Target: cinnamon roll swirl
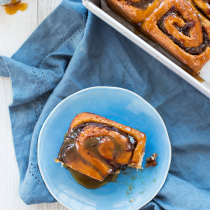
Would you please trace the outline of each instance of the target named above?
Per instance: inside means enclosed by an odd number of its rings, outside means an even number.
[[[141,27],[143,32],[151,37],[168,51],[175,57],[186,65],[190,68],[196,73],[207,63],[210,58],[210,43],[209,24],[200,18],[196,12],[191,5],[184,0],[164,0],[154,11],[143,23]]]
[[[158,43],[176,58],[187,66],[197,74],[203,66],[210,60],[210,6],[209,1],[205,0],[106,0],[111,9],[132,24],[138,29]]]
[[[96,180],[103,181],[107,175],[116,173],[122,166],[134,167],[138,169],[141,167],[146,140],[145,134],[129,127],[110,120],[95,114],[87,113],[81,113],[75,117],[71,123],[70,127],[59,152],[56,162],[60,162],[71,168]]]

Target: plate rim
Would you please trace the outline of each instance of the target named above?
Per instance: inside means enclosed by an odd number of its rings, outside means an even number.
[[[83,92],[89,91],[93,89],[110,89],[121,90],[129,93],[137,97],[141,100],[143,101],[151,108],[156,112],[162,123],[165,131],[168,143],[169,155],[169,160],[166,172],[164,176],[164,178],[161,184],[154,194],[149,200],[145,202],[136,209],[137,210],[141,208],[150,202],[159,192],[162,188],[166,180],[169,170],[171,162],[172,154],[171,144],[170,141],[167,129],[166,128],[165,124],[162,118],[158,112],[152,105],[139,95],[134,92],[124,88],[109,86],[93,86],[95,87],[91,87],[80,90],[68,96],[58,103],[53,109],[47,117],[44,122],[40,130],[39,137],[38,135],[37,153],[37,157],[39,170],[43,180],[47,188],[50,193],[55,199],[57,201],[64,206],[70,210],[74,210],[62,203],[58,197],[50,190],[44,175],[40,166],[41,166],[39,156],[40,141],[44,128],[49,120],[50,117],[58,108],[60,106],[71,97],[75,95],[77,95]]]

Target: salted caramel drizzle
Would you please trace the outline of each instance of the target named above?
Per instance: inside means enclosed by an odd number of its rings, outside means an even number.
[[[88,123],[84,123],[77,126],[75,128],[68,132],[60,149],[57,159],[68,166],[73,163],[78,164],[82,167],[82,166],[87,167],[87,172],[92,170],[97,172],[99,178],[102,177],[103,178],[109,174],[114,174],[118,169],[124,165],[128,164],[129,161],[125,162],[122,157],[128,155],[129,159],[131,159],[132,155],[129,156],[135,148],[136,143],[136,139],[132,136],[128,135],[116,128],[102,123],[95,123],[92,122]],[[126,144],[122,145],[112,136],[108,135],[106,136],[102,135],[100,136],[96,135],[96,130],[106,131],[106,133],[113,133],[117,136],[121,136],[121,138],[126,139]],[[96,158],[98,162],[102,163],[100,167],[96,162],[95,166],[88,158],[88,157],[83,155],[81,151],[87,151],[91,159]],[[85,132],[89,130],[87,129],[92,130],[93,134],[92,132],[93,138],[91,135],[86,138],[84,142],[80,139],[84,138]],[[104,172],[103,171],[101,166],[103,166],[107,169],[108,173]],[[104,149],[108,147],[108,150]],[[80,148],[83,147],[83,150]]]
[[[202,53],[206,50],[206,48],[210,46],[210,40],[204,28],[203,26],[202,28],[203,38],[203,42],[197,47],[184,47],[180,40],[177,39],[170,34],[169,34],[165,28],[165,19],[170,15],[179,16],[177,17],[182,17],[176,9],[177,8],[173,7],[158,20],[157,24],[160,30],[165,34],[172,40],[173,40],[175,44],[176,44],[188,53],[194,55],[198,55]],[[186,36],[190,37],[190,28],[194,26],[195,22],[193,20],[189,21],[186,21],[185,19],[185,26],[183,27],[182,28],[175,24],[174,25],[180,33],[182,33]]]
[[[106,177],[103,181],[99,181],[83,174],[79,172],[72,169],[64,164],[64,166],[71,174],[77,183],[78,183],[84,187],[88,189],[96,189],[101,187],[109,183],[109,182],[113,182],[117,179],[118,175],[119,174],[111,174]]]

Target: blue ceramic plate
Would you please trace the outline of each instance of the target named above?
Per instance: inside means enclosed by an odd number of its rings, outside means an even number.
[[[171,158],[171,148],[169,139],[166,128],[163,121],[160,116],[154,108],[138,95],[130,91],[124,89],[112,87],[94,87],[83,90],[71,95],[58,104],[48,117],[43,126],[40,133],[38,145],[38,158],[39,168],[45,183],[50,192],[55,199],[68,208],[74,210],[136,210],[148,203],[159,192],[165,181],[169,169]],[[147,138],[145,157],[143,163],[144,167],[146,158],[150,156],[155,152],[158,154],[157,160],[158,164],[156,167],[150,167],[143,170],[128,169],[127,171],[120,174],[116,182],[112,182],[98,189],[87,189],[77,183],[66,169],[61,167],[61,164],[55,163],[54,160],[57,156],[60,148],[63,142],[64,136],[68,129],[73,118],[81,112],[91,112],[139,130],[145,133]]]

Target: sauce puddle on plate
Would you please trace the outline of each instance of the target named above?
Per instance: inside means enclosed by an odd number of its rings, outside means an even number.
[[[118,175],[119,174],[111,174],[106,177],[103,181],[99,181],[90,177],[87,176],[83,174],[68,167],[64,164],[64,166],[71,174],[76,181],[78,183],[84,187],[88,189],[96,189],[101,187],[109,183],[109,182],[113,182],[117,179]]]

